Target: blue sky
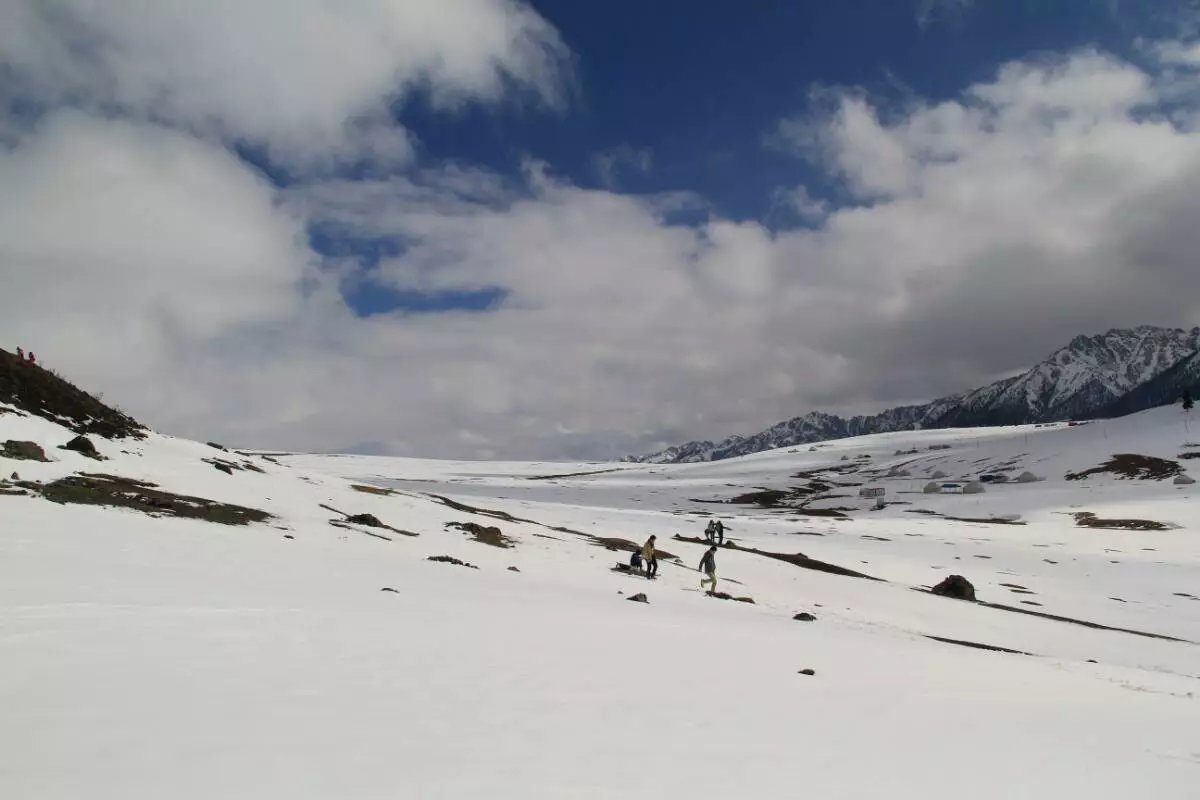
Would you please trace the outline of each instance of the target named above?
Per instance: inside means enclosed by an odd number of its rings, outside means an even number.
[[[751,433],[805,412],[867,413],[965,390],[1026,368],[1075,336],[1141,324],[1200,325],[1200,43],[1200,2],[1098,0],[863,0],[859,2],[577,2],[565,0],[274,0],[219,4],[10,0],[0,35],[0,340],[22,344],[163,431],[251,446],[477,458],[613,458],[693,439]]]
[[[884,106],[902,107],[916,96],[930,102],[954,97],[964,86],[988,79],[1002,62],[1089,46],[1137,58],[1136,41],[1178,28],[1180,18],[1169,3],[1125,3],[1096,0],[1018,0],[1002,2],[961,2],[941,0],[859,0],[855,2],[794,2],[766,0],[745,3],[672,0],[582,3],[571,0],[540,0],[530,4],[558,30],[571,50],[574,70],[568,104],[554,111],[526,101],[502,107],[471,107],[449,114],[433,109],[417,95],[395,108],[396,119],[416,134],[423,158],[480,164],[517,181],[524,158],[537,157],[576,185],[618,189],[626,193],[695,192],[707,211],[729,218],[756,220],[774,229],[802,224],[779,193],[802,183],[811,195],[836,207],[845,201],[841,186],[820,170],[771,144],[778,121],[813,105],[812,91],[821,87],[858,87]],[[353,280],[346,285],[345,298],[359,313],[489,308],[500,292],[400,293]],[[379,241],[327,241],[316,235],[317,247],[341,247],[355,253],[368,271],[379,253]]]

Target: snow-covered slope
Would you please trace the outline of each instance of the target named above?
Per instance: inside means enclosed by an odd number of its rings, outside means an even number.
[[[8,411],[0,415],[0,439],[38,443],[52,462],[1,460],[0,498],[0,796],[28,798],[451,798],[914,797],[965,786],[973,797],[1192,798],[1200,771],[1200,644],[1200,494],[1195,486],[1096,474],[1068,480],[1122,452],[1156,456],[1186,468],[1195,449],[1176,408],[1091,425],[900,432],[692,465],[463,463],[351,456],[245,455],[155,434],[139,441],[95,439],[103,462],[57,448],[75,434],[54,421]],[[172,515],[172,500],[135,509],[88,504],[104,497],[50,491],[56,480],[86,472],[125,479],[122,497],[151,490],[259,510],[272,517],[241,526]],[[720,588],[755,604],[710,599],[698,591],[699,532],[719,512],[734,544],[717,553]],[[626,540],[639,543],[652,532],[669,553],[655,582],[612,572]],[[1045,481],[989,485],[984,495],[923,494],[924,484],[1027,469]],[[951,573],[970,578],[981,603],[942,598],[923,591]],[[1166,529],[1137,531],[1076,527],[1080,511],[1102,520],[1146,520]],[[858,491],[883,487],[889,506],[874,512]],[[870,575],[878,581],[803,568],[816,562]],[[385,529],[346,521],[358,513],[374,515]],[[445,554],[479,569],[426,560]],[[982,650],[946,640],[1005,648],[1019,653]]]
[[[848,418],[816,412],[793,418],[749,437],[734,436],[717,443],[706,441],[678,445],[631,461],[647,463],[686,463],[742,456],[771,449],[847,437],[925,427],[964,427],[1019,424],[1093,417],[1103,414],[1121,398],[1165,372],[1200,349],[1200,328],[1189,330],[1142,326],[1131,329],[1115,329],[1097,336],[1081,336],[1020,375],[1006,378],[963,394],[943,397],[926,404],[893,408],[875,415]],[[1129,411],[1150,407],[1133,402]],[[1157,394],[1152,388],[1141,395]]]

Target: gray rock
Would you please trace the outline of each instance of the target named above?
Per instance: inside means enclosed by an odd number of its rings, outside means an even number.
[[[795,615],[792,619],[799,621],[805,621],[807,622],[816,621],[817,618],[813,615],[806,612],[802,612]]]
[[[1173,484],[1178,485],[1191,485],[1196,483],[1196,480],[1185,474],[1180,474],[1174,478]]]
[[[798,674],[809,676],[815,676],[815,669],[807,668],[800,670]]]
[[[638,593],[633,595],[626,598],[627,600],[635,602],[645,603],[649,602],[647,597],[645,593]]]

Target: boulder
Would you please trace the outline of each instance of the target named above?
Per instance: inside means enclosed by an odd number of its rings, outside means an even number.
[[[942,596],[971,601],[976,599],[974,586],[964,577],[959,575],[951,575],[932,588],[932,593]]]
[[[645,593],[638,593],[633,595],[626,598],[627,600],[635,602],[645,603],[649,602],[647,597]]]
[[[1185,474],[1180,474],[1174,478],[1173,483],[1176,485],[1190,485],[1196,483],[1196,480]]]
[[[521,571],[515,566],[511,566],[507,568],[508,571],[515,572],[519,573]]]
[[[1015,479],[1017,483],[1031,483],[1043,480],[1030,471],[1023,472]]]
[[[233,467],[229,464],[217,461],[210,462],[214,468],[229,475],[233,475]]]
[[[94,459],[99,459],[100,455],[94,444],[85,436],[79,435],[61,447],[63,449],[73,451]]]
[[[382,528],[386,527],[378,518],[371,514],[366,513],[347,516],[346,522],[356,524],[372,527]]]
[[[798,674],[809,676],[815,676],[815,670],[809,668],[799,670]]]
[[[28,441],[6,440],[0,448],[0,456],[16,460],[28,460],[45,462],[49,460],[40,446],[34,442]]]
[[[816,616],[806,612],[802,612],[795,615],[792,619],[799,621],[805,621],[807,622],[816,621]]]

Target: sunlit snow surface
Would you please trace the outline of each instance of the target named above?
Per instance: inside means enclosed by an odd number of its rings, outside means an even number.
[[[1090,425],[889,434],[692,465],[463,463],[349,456],[240,456],[157,434],[142,442],[97,441],[105,463],[56,448],[72,435],[46,420],[0,413],[0,439],[34,440],[55,460],[48,464],[0,459],[0,476],[47,481],[82,470],[152,480],[165,490],[259,508],[277,516],[269,523],[232,527],[92,506],[59,506],[37,497],[0,496],[0,798],[925,798],[947,792],[974,798],[1196,798],[1200,783],[1200,646],[1019,614],[917,592],[956,572],[970,578],[983,601],[1200,643],[1200,484],[1064,477],[1124,452],[1169,458],[1200,450],[1200,419],[1187,431],[1178,407]],[[723,549],[717,556],[722,591],[754,597],[755,605],[710,599],[697,590],[701,545],[671,539],[700,536],[710,513],[720,514],[738,546],[807,556],[884,579],[872,581],[812,571],[754,554]],[[714,502],[757,490],[803,487],[800,473],[828,467],[846,470],[818,477],[842,484],[812,506],[849,508],[847,520]],[[683,564],[665,561],[655,583],[609,570],[625,558],[580,534],[642,541],[652,532]],[[1046,478],[1039,483],[991,485],[983,495],[921,494],[936,469],[957,480],[1001,467]],[[1079,529],[1072,513],[1170,524],[1161,532]],[[474,541],[448,522],[497,525],[517,546],[502,550]],[[369,512],[416,538],[376,529],[332,527],[339,514]],[[267,471],[225,475],[202,458],[251,461]],[[857,494],[862,486],[885,487],[890,505],[877,512]],[[1020,515],[1022,526],[946,520],[917,510],[970,519]],[[1027,656],[973,649],[932,640],[929,635],[1023,651]],[[449,507],[430,495],[529,521],[513,522]],[[480,569],[426,561],[432,555],[452,555]],[[393,488],[392,496],[357,492],[350,483]],[[649,605],[624,601],[636,591],[648,594]],[[817,622],[792,621],[799,610],[816,614]],[[1200,459],[1179,464],[1200,477]],[[895,464],[912,475],[884,478]]]

